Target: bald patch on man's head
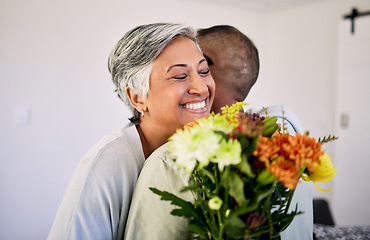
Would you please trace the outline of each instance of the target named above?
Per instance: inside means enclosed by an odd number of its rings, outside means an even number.
[[[203,51],[206,58],[209,62],[212,74],[216,83],[216,88],[219,86],[230,89],[235,94],[239,95],[238,98],[246,99],[245,98],[256,81],[259,73],[259,62],[258,51],[252,41],[237,29],[231,26],[225,25],[221,25],[205,29],[198,30],[198,41],[200,46]]]

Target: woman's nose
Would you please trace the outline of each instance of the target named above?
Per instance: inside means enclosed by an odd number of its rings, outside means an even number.
[[[190,80],[191,84],[191,85],[188,90],[189,94],[193,94],[204,95],[209,93],[209,90],[207,85],[205,79],[200,76],[198,74]]]

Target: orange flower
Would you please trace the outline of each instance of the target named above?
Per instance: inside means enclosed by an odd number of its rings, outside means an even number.
[[[272,162],[270,166],[266,168],[281,182],[284,187],[291,189],[295,189],[295,188],[299,181],[299,172],[291,161],[287,161],[282,157],[281,157],[277,160]]]
[[[258,141],[258,146],[253,155],[258,156],[259,160],[266,163],[269,159],[271,161],[279,156],[283,157],[287,161],[292,161],[298,172],[305,167],[310,171],[313,171],[314,163],[319,162],[319,157],[324,153],[321,149],[321,144],[317,142],[315,138],[309,138],[306,134],[302,135],[298,133],[294,136],[283,134],[276,132],[272,138],[260,137]]]
[[[315,138],[311,138],[304,134],[302,135],[298,133],[294,136],[289,136],[289,135],[276,132],[271,138],[259,137],[257,147],[254,153],[260,162],[263,162],[270,172],[286,187],[293,189],[295,188],[299,180],[299,174],[307,167],[308,172],[312,172],[315,166],[319,161],[319,157],[324,153],[321,149],[321,144],[317,142]]]
[[[283,146],[283,154],[289,157],[289,160],[294,161],[297,170],[299,171],[306,166],[309,171],[312,171],[314,168],[314,163],[318,162],[320,156],[324,153],[321,149],[321,144],[317,142],[315,138],[311,138],[305,134],[302,135],[298,133],[294,136],[288,136],[289,144]]]
[[[257,147],[253,154],[258,157],[258,160],[264,163],[265,163],[266,166],[269,166],[272,159],[274,159],[278,157],[278,153],[280,149],[279,146],[278,146],[269,138],[261,136],[258,140]]]
[[[198,125],[199,125],[199,120],[208,119],[208,117],[203,117],[199,119],[196,119],[195,121],[187,123],[184,127],[184,129],[190,129],[195,126]]]

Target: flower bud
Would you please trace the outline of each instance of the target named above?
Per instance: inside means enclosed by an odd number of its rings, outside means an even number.
[[[275,179],[274,175],[273,175],[266,169],[262,171],[257,177],[257,181],[259,184],[266,185],[273,183]]]
[[[210,209],[215,210],[219,210],[221,207],[223,203],[223,202],[220,198],[216,196],[217,197],[212,197],[214,198],[210,199],[208,204]]]

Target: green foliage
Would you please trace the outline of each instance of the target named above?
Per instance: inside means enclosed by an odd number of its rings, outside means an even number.
[[[330,136],[324,136],[323,138],[319,138],[318,141],[319,142],[322,144],[325,143],[336,140],[337,139],[339,138],[335,136],[333,135],[334,136],[328,135]]]
[[[264,124],[264,128],[262,134],[262,135],[267,137],[271,137],[273,133],[279,129],[279,127],[276,123],[277,119],[276,117],[269,117],[262,121],[266,124]]]
[[[194,232],[200,233],[203,237],[207,236],[203,234],[207,231],[203,231],[207,228],[206,221],[200,208],[195,206],[190,202],[184,200],[171,193],[165,191],[161,191],[157,189],[153,188],[148,188],[156,194],[160,195],[161,196],[161,200],[169,201],[174,205],[178,207],[171,211],[171,215],[177,216],[184,217],[188,219],[190,229]]]
[[[225,189],[229,189],[229,192],[230,196],[234,198],[239,205],[243,204],[246,200],[244,193],[244,183],[240,176],[238,175],[234,172],[224,171],[221,177],[221,186],[225,188]]]

